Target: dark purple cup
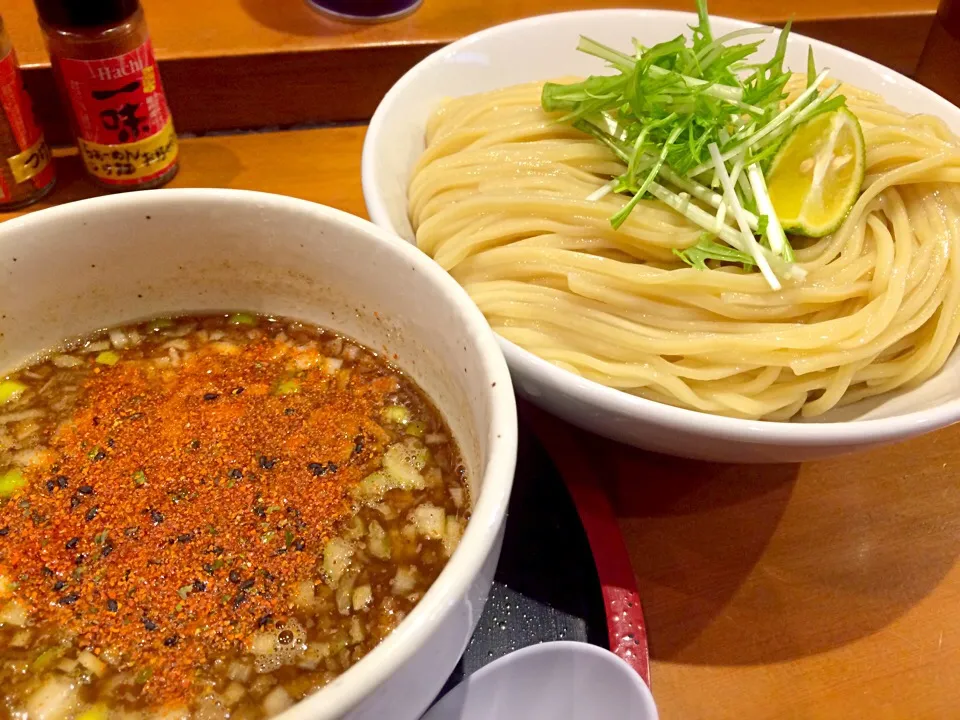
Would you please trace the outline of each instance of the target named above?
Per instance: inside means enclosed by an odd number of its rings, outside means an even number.
[[[408,15],[418,8],[423,0],[307,0],[309,5],[322,12],[342,20],[358,22],[380,22],[393,20]]]

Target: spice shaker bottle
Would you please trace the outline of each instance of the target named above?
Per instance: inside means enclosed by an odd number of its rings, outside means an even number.
[[[30,99],[25,90],[14,51],[3,22],[0,17],[0,210],[9,210],[29,205],[47,194],[55,184],[55,172],[49,148],[34,118]]]
[[[139,0],[35,0],[62,98],[68,110],[82,160],[89,175],[99,186],[112,190],[137,190],[161,186],[173,178],[178,169],[178,142]]]

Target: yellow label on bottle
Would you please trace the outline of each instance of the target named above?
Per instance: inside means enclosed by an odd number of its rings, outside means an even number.
[[[150,94],[156,91],[156,73],[153,66],[151,65],[144,68],[142,72],[143,74],[143,92],[146,94]]]
[[[8,164],[14,179],[17,184],[25,182],[40,174],[49,164],[51,159],[51,153],[42,134],[33,145],[20,153],[7,159]]]
[[[161,175],[173,165],[178,156],[178,143],[172,122],[169,118],[160,132],[139,141],[117,145],[105,145],[81,139],[78,142],[85,166],[90,173],[105,183],[118,185],[137,184],[151,178]]]

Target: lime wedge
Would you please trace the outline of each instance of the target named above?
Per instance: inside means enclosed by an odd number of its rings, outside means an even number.
[[[785,231],[804,236],[818,238],[833,232],[840,226],[859,196],[865,173],[865,145],[859,121],[847,108],[842,108],[813,118],[799,125],[785,141],[775,156],[766,177],[770,199]]]

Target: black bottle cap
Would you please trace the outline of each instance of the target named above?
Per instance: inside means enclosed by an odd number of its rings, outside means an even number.
[[[69,28],[87,28],[116,25],[125,21],[139,8],[139,0],[34,0],[40,19],[47,25]]]

